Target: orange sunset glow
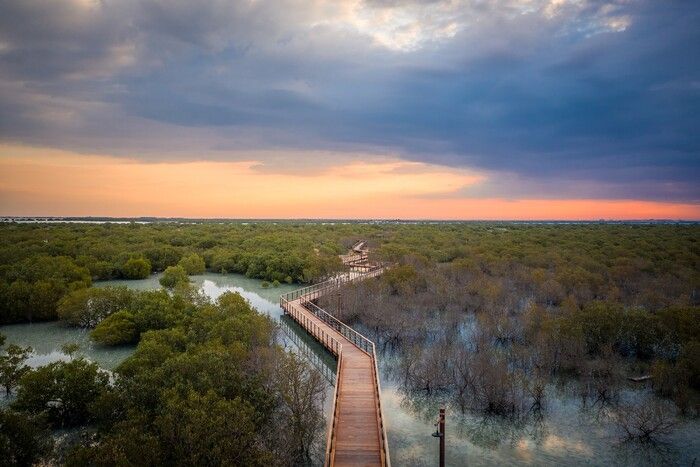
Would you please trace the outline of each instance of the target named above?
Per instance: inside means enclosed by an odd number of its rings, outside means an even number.
[[[1,0],[0,5],[0,388],[0,465],[304,466],[349,467],[512,465],[696,465],[700,451],[700,391],[700,1],[591,0]]]
[[[279,171],[261,170],[261,162],[253,160],[230,162],[201,161],[187,162],[143,162],[138,160],[95,155],[81,155],[67,152],[4,147],[0,159],[0,189],[2,215],[53,215],[87,216],[97,214],[116,217],[156,216],[161,217],[262,218],[297,218],[472,219],[597,219],[700,218],[700,207],[695,204],[653,202],[633,200],[464,198],[459,196],[459,190],[485,182],[487,175],[430,164],[403,161],[396,159],[377,162],[353,162],[307,171]]]
[[[683,44],[698,43],[693,13],[658,9],[652,1],[528,0],[472,2],[465,0],[341,0],[176,2],[56,0],[47,4],[12,0],[4,8],[0,40],[0,212],[6,216],[120,216],[220,218],[346,218],[492,220],[556,219],[699,220],[700,212],[700,160],[697,62]],[[666,31],[660,43],[656,31]]]

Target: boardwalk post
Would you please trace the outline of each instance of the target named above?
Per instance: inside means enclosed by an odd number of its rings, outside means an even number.
[[[341,290],[342,289],[338,288],[337,295],[337,315],[341,320],[343,319],[342,306],[342,297]]]
[[[445,467],[445,408],[440,408],[438,421],[434,424],[437,428],[435,433],[433,433],[433,436],[439,438],[439,467]]]

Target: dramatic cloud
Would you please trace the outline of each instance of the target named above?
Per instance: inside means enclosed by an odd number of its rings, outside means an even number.
[[[6,143],[136,158],[146,161],[223,161],[258,160],[269,172],[276,166],[330,167],[360,158],[372,162],[395,158],[487,173],[480,183],[426,196],[445,198],[629,199],[692,203],[700,203],[700,5],[695,1],[609,0],[261,0],[192,2],[184,0],[5,0],[0,6],[0,139]]]

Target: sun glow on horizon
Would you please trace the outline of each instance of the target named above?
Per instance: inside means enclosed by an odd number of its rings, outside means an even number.
[[[351,218],[483,220],[570,219],[700,219],[700,205],[689,203],[670,203],[639,200],[471,198],[459,195],[464,189],[484,181],[488,176],[477,172],[397,159],[374,161],[349,161],[307,172],[261,169],[261,160],[228,161],[150,162],[99,155],[83,155],[64,151],[0,146],[0,215],[104,216],[125,217],[139,216],[217,218]]]

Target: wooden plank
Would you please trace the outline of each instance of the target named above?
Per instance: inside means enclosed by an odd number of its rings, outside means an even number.
[[[376,384],[372,357],[357,347],[350,341],[301,305],[300,299],[289,301],[290,315],[323,344],[328,347],[328,340],[321,337],[325,334],[340,342],[343,347],[343,363],[341,370],[340,386],[338,391],[336,432],[334,434],[334,446],[331,464],[339,466],[375,466],[382,465],[381,440],[378,406]],[[328,349],[334,351],[333,347]]]

